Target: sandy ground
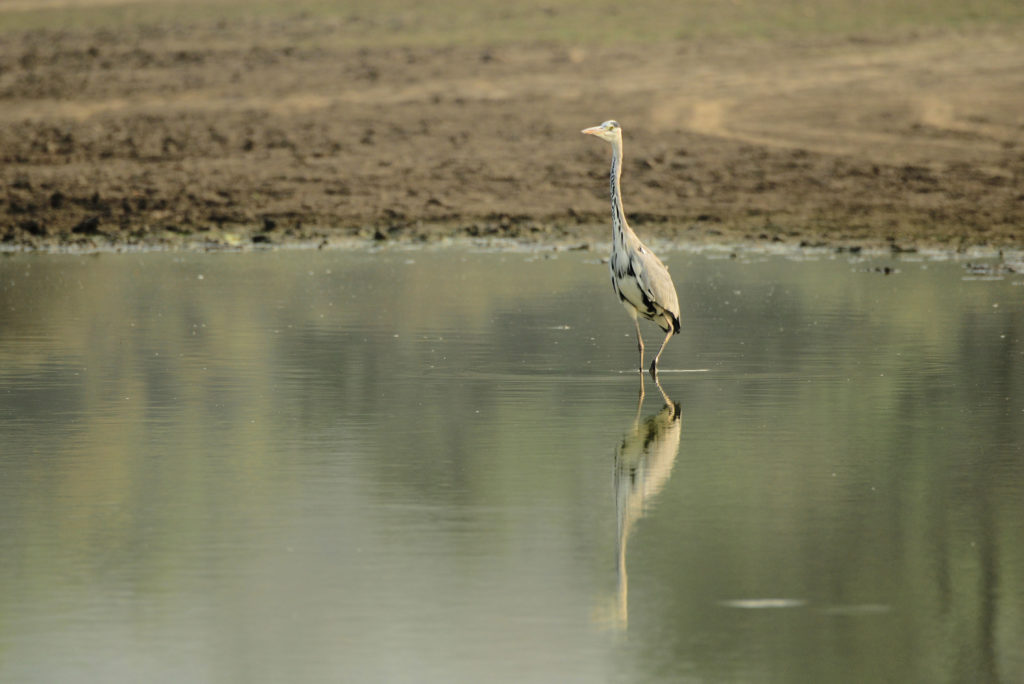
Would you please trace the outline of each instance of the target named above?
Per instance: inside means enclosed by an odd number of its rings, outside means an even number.
[[[346,48],[343,42],[300,40],[295,27],[270,23],[245,31],[222,31],[215,25],[180,31],[141,27],[120,32],[17,32],[0,43],[0,244],[12,248],[131,245],[210,247],[352,240],[434,240],[449,236],[507,237],[533,241],[590,244],[608,240],[607,145],[578,131],[613,117],[625,127],[624,199],[631,222],[641,237],[677,242],[734,241],[902,249],[1024,246],[1024,35],[1008,29],[824,42],[694,41],[598,48],[552,44],[457,47]]]

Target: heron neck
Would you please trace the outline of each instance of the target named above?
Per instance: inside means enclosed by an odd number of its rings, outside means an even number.
[[[622,144],[619,140],[612,143],[613,155],[610,176],[610,190],[612,210],[612,218],[614,239],[617,241],[621,240],[624,233],[630,230],[627,224],[621,199],[621,188],[620,184],[622,159]]]

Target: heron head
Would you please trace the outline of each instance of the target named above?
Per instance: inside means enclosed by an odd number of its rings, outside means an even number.
[[[597,126],[584,129],[581,132],[585,134],[594,135],[608,142],[612,142],[621,138],[621,126],[616,120],[608,120]]]

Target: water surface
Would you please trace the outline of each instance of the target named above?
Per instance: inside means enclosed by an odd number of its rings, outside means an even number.
[[[594,253],[475,252],[468,250],[8,256],[0,261],[0,673],[2,681],[709,682],[1023,681],[1024,626],[1024,277],[1007,273],[995,279],[953,261],[667,253],[683,307],[683,331],[665,350],[660,388],[648,379],[640,406],[632,325],[611,293],[606,267]],[[649,349],[661,336],[647,325]]]

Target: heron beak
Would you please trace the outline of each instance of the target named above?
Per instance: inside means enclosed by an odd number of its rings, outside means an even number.
[[[585,134],[596,135],[600,134],[603,130],[598,126],[587,128],[582,130],[581,133]]]

